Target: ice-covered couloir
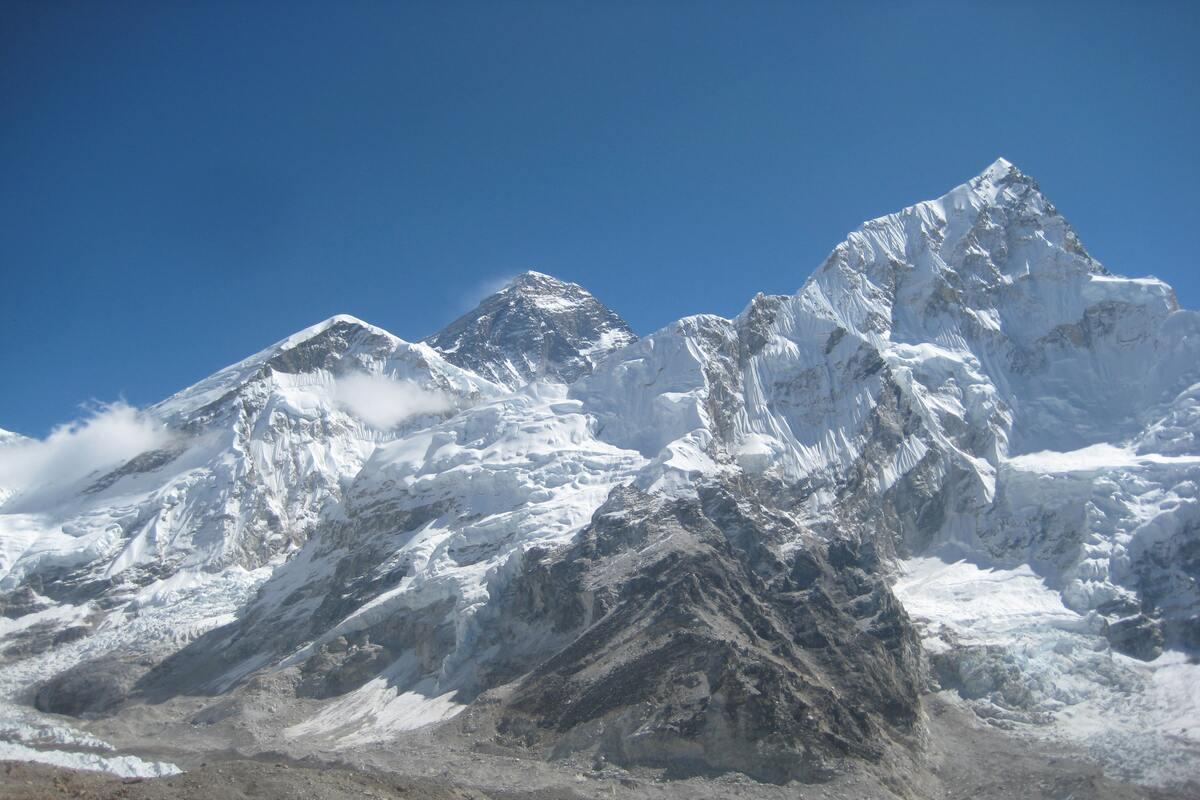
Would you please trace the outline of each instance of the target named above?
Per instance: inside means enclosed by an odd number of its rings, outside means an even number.
[[[554,754],[596,747],[615,760],[641,764],[682,750],[706,769],[738,769],[760,777],[815,779],[848,758],[890,764],[918,746],[916,638],[879,576],[897,574],[896,593],[920,625],[935,677],[998,726],[1029,726],[1078,739],[1143,781],[1195,778],[1200,699],[1179,650],[1197,647],[1200,322],[1159,280],[1117,278],[1093,260],[1033,180],[1003,160],[943,197],[864,224],[847,238],[793,297],[755,297],[739,317],[689,316],[641,340],[582,288],[529,272],[423,344],[411,344],[351,318],[333,318],[220,373],[145,412],[171,433],[168,445],[73,486],[13,497],[3,507],[4,687],[16,692],[78,662],[90,677],[117,661],[101,691],[69,670],[43,686],[37,702],[52,711],[110,713],[145,699],[204,693],[236,700],[263,675],[279,676],[301,708],[264,742],[319,742],[321,747],[359,747],[470,709],[471,727]],[[772,680],[771,705],[751,701],[753,680]],[[729,702],[740,732],[733,739],[719,712]]]

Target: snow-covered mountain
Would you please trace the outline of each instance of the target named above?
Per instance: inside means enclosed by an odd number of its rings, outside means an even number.
[[[564,381],[568,383],[590,372],[595,362],[609,352],[637,339],[627,324],[615,313],[601,304],[583,288],[534,271],[527,271],[518,276],[502,289],[484,300],[476,308],[425,340],[451,362],[502,385],[517,388],[533,380]]]
[[[185,571],[212,575],[229,566],[252,570],[287,555],[301,544],[325,507],[340,500],[344,487],[375,448],[408,428],[419,427],[500,388],[448,363],[428,346],[406,343],[375,327],[344,315],[308,328],[158,404],[145,413],[170,431],[160,448],[48,490],[34,485],[4,504],[6,532],[0,575],[0,588],[33,587],[48,600],[82,602],[137,590]],[[398,405],[395,415],[379,417],[369,407],[377,393]]]
[[[1163,493],[1193,476],[1197,453],[1192,431],[1200,370],[1200,314],[1180,309],[1170,288],[1156,279],[1114,277],[1086,253],[1071,228],[1028,177],[1001,159],[977,178],[939,198],[865,224],[840,245],[794,298],[757,297],[735,321],[703,316],[685,319],[616,354],[571,389],[598,416],[601,438],[658,459],[668,450],[689,469],[714,474],[734,469],[789,490],[792,510],[808,523],[878,538],[880,517],[886,522],[887,545],[905,556],[947,546],[1008,563],[1031,563],[1060,588],[1071,607],[1083,612],[1152,588],[1164,574],[1138,576],[1138,556],[1152,557],[1128,537],[1154,513],[1130,496],[1086,510],[1087,496],[1063,509],[1038,490],[1061,474],[1118,471],[1111,481],[1135,471],[1140,494],[1149,480]],[[1189,636],[1196,604],[1188,600],[1189,612],[1165,613],[1172,635]],[[1185,538],[1189,522],[1166,523],[1181,512],[1168,502],[1159,521]],[[1174,575],[1181,584],[1165,594],[1176,599],[1195,583]],[[1157,547],[1182,548],[1183,542],[1163,533]],[[1077,499],[1062,480],[1053,493]],[[1177,559],[1153,555],[1169,571]]]
[[[1097,262],[1031,178],[1001,159],[964,186],[856,229],[793,296],[756,296],[738,317],[690,316],[638,341],[624,322],[580,287],[528,272],[423,343],[411,344],[351,317],[336,317],[293,336],[143,412],[163,445],[64,485],[24,487],[0,506],[0,678],[16,748],[73,737],[32,711],[136,718],[147,701],[163,709],[208,697],[188,718],[253,730],[253,748],[350,749],[374,746],[432,722],[490,745],[557,759],[581,753],[681,772],[740,771],[765,781],[819,780],[850,767],[896,776],[920,768],[923,689],[951,689],[992,725],[1079,742],[1128,778],[1161,782],[1200,779],[1200,669],[1186,659],[1200,647],[1200,314],[1181,309],[1161,280],[1115,276]]]

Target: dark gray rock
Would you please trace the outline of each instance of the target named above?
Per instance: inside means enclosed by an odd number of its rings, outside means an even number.
[[[503,385],[518,386],[536,378],[569,383],[591,372],[594,362],[606,353],[637,339],[625,322],[580,286],[534,272],[525,272],[500,291],[483,300],[477,307],[425,340],[451,362]]]
[[[1146,661],[1153,660],[1163,653],[1164,638],[1160,623],[1143,614],[1139,614],[1108,624],[1106,631],[1106,637],[1114,649],[1129,656]]]
[[[785,559],[774,554],[771,543],[799,533],[788,518],[718,487],[705,491],[700,501],[670,501],[626,488],[618,489],[577,540],[561,554],[533,554],[497,617],[543,621],[552,629],[575,631],[571,641],[500,692],[482,696],[462,724],[473,725],[472,714],[493,716],[498,744],[539,750],[552,757],[587,751],[618,764],[663,767],[678,777],[736,771],[769,782],[826,780],[846,758],[874,763],[897,757],[921,739],[918,693],[922,681],[919,643],[906,615],[883,582],[859,566],[854,545],[843,549],[836,569],[821,542]],[[528,665],[513,661],[513,672]]]
[[[955,690],[968,701],[985,699],[1004,709],[1028,710],[1035,705],[1028,678],[1022,671],[1013,654],[1005,647],[979,645],[959,646],[930,654],[929,658],[933,673],[942,688]]]
[[[103,657],[81,663],[57,675],[37,688],[34,704],[38,710],[72,716],[91,716],[102,715],[114,710],[127,699],[138,679],[149,669],[149,665],[138,660],[116,657]]]

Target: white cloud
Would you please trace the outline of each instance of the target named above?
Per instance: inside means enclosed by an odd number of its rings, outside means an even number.
[[[362,373],[355,373],[337,380],[336,387],[337,400],[344,409],[376,428],[387,429],[394,427],[404,420],[415,415],[442,413],[453,408],[453,400],[444,392],[424,389],[411,380],[397,380],[381,375]]]
[[[513,273],[483,280],[472,287],[459,299],[457,312],[463,314],[475,308],[480,302],[505,288],[515,280],[519,273]]]
[[[61,486],[101,470],[111,469],[144,452],[161,448],[170,442],[172,435],[163,424],[124,402],[96,405],[86,417],[57,427],[44,439],[19,439],[0,446],[0,487],[10,492]]]

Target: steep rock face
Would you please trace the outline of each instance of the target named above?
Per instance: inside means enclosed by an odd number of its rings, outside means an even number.
[[[534,379],[569,383],[590,372],[595,361],[606,353],[634,341],[636,337],[625,322],[581,287],[530,270],[520,275],[501,291],[488,297],[477,307],[425,341],[444,355],[447,360],[499,384],[516,388]]]
[[[825,542],[804,534],[791,519],[723,486],[704,488],[697,499],[669,499],[628,487],[616,490],[590,524],[565,551],[528,551],[522,571],[489,611],[497,646],[508,640],[513,625],[539,624],[573,636],[569,644],[540,663],[508,665],[522,675],[514,684],[477,701],[471,713],[494,718],[497,742],[539,749],[557,757],[580,749],[619,763],[662,767],[677,775],[740,771],[771,782],[826,780],[844,761],[895,762],[919,743],[920,647],[906,616],[876,572],[878,560],[849,541]]]

